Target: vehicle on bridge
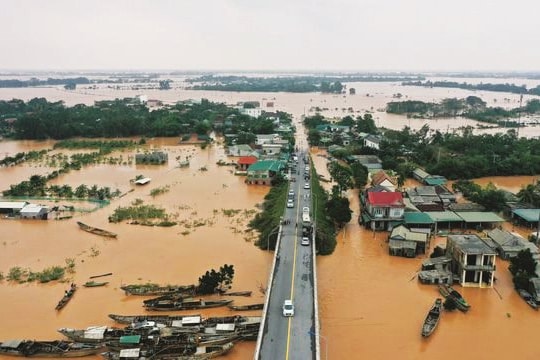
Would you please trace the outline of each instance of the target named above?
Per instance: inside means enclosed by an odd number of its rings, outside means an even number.
[[[292,301],[292,300],[287,299],[289,300],[285,300],[283,306],[283,316],[287,317],[291,317],[294,316],[294,305]]]
[[[305,246],[309,246],[310,242],[308,237],[302,237],[301,244],[301,245]]]
[[[287,203],[286,207],[287,205],[287,208],[294,208],[294,201],[292,199],[288,199]]]

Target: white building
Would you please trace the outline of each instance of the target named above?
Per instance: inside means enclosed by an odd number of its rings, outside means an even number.
[[[243,108],[243,107],[239,109],[240,113],[246,115],[257,118],[261,116],[262,114],[262,109],[260,108]]]
[[[29,204],[22,208],[20,212],[21,218],[26,219],[39,219],[46,220],[49,209],[47,206],[43,206],[35,204]]]

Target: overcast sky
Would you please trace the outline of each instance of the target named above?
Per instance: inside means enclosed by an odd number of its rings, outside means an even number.
[[[1,0],[0,5],[0,69],[70,70],[85,69],[166,70],[328,70],[349,71],[440,70],[445,71],[478,70],[524,71],[540,69],[540,0],[327,0],[145,0]]]

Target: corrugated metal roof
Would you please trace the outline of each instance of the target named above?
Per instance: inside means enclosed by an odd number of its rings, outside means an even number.
[[[540,218],[540,209],[516,209],[511,212],[529,222],[538,222]]]
[[[455,214],[462,218],[465,222],[469,223],[488,222],[504,222],[504,219],[500,218],[499,216],[492,212],[476,212],[472,211],[470,212],[466,211],[464,212],[455,212]]]
[[[434,222],[432,218],[427,214],[420,212],[406,212],[405,211],[404,216],[405,223],[412,224],[433,224]]]
[[[461,222],[464,220],[455,213],[450,211],[443,211],[437,212],[434,211],[430,212],[423,212],[426,214],[435,222]]]
[[[27,202],[20,202],[4,201],[0,201],[0,209],[21,209],[29,203]]]

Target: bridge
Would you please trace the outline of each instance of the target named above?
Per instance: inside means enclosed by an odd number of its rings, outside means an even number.
[[[289,198],[295,200],[292,208],[287,207],[284,213],[282,224],[275,230],[278,235],[272,268],[268,283],[265,305],[254,358],[255,360],[278,359],[290,360],[297,359],[320,359],[319,330],[315,245],[315,236],[312,207],[310,181],[304,178],[310,174],[309,163],[309,155],[301,149],[298,153],[298,161],[296,173],[290,175],[296,179],[290,183],[289,192]],[[283,305],[285,300],[292,300],[294,307],[294,316],[284,316]]]

